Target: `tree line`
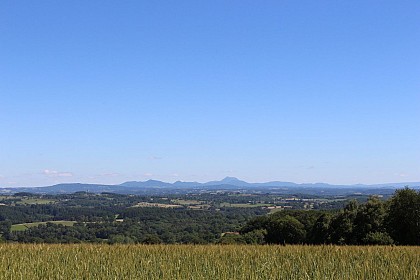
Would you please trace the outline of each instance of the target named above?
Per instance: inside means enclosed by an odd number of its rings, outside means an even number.
[[[284,211],[251,219],[240,231],[240,235],[228,235],[223,238],[222,243],[248,243],[271,244],[327,244],[350,245],[420,245],[420,192],[406,188],[396,191],[394,196],[389,200],[384,202],[373,196],[364,204],[359,204],[355,201],[351,201],[341,210],[337,212],[307,211]]]
[[[214,210],[199,210],[127,207],[123,196],[117,197],[118,203],[111,205],[106,198],[83,196],[80,203],[70,197],[64,204],[0,206],[0,241],[34,243],[77,243],[81,242],[100,243],[163,243],[167,244],[182,243],[206,244],[213,243],[228,244],[232,243],[251,244],[315,244],[364,245],[373,244],[420,245],[420,192],[407,188],[396,191],[391,199],[384,201],[372,196],[366,203],[360,204],[353,200],[340,210],[285,210],[270,214],[266,210],[259,208],[230,208]],[[72,227],[52,223],[42,224],[23,231],[11,231],[12,224],[53,221],[59,220],[76,221]]]
[[[29,206],[19,206],[13,211],[8,207],[2,207],[8,211],[0,212],[0,233],[4,241],[9,242],[36,243],[78,243],[82,242],[91,243],[132,243],[201,244],[216,243],[220,237],[220,233],[236,230],[253,217],[267,213],[261,209],[254,208],[242,209],[227,209],[223,211],[207,211],[180,209],[170,209],[150,207],[133,207],[129,208],[111,207],[59,207],[55,205],[33,205]],[[32,215],[38,218],[38,221],[66,220],[71,221],[78,221],[72,226],[66,226],[49,222],[21,231],[11,231],[12,221],[16,224],[16,220],[20,222],[32,222],[36,220]]]

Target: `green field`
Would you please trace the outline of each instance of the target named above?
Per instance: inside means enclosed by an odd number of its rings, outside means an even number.
[[[49,204],[56,203],[56,201],[54,200],[38,198],[25,198],[20,201],[19,200],[16,204],[32,205],[33,204]]]
[[[420,247],[380,247],[368,246],[364,247],[348,246],[344,247],[334,246],[246,246],[232,245],[226,246],[206,245],[91,245],[62,245],[0,244],[0,279],[172,279],[328,279],[420,279]]]
[[[264,204],[256,203],[258,204],[244,203],[220,203],[220,207],[228,207],[245,208],[260,207],[275,206],[272,204]]]
[[[197,200],[193,200],[177,199],[171,199],[172,203],[183,205],[196,205],[201,204],[204,202]]]
[[[11,231],[23,231],[31,227],[35,227],[41,224],[45,224],[48,222],[35,222],[33,223],[29,223],[15,224],[11,226]],[[60,224],[66,226],[73,226],[75,222],[76,221],[48,221],[49,223]]]

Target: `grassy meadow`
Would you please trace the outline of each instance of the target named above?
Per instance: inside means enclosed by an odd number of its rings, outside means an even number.
[[[48,223],[59,224],[66,226],[72,226],[77,222],[73,221],[49,221],[47,222],[37,222],[29,223],[15,224],[11,226],[11,231],[22,231],[27,230],[27,229],[32,227],[36,227],[42,224],[44,225]]]
[[[352,246],[286,246],[192,245],[68,245],[0,244],[0,279],[193,279],[384,279],[420,279],[420,247]]]

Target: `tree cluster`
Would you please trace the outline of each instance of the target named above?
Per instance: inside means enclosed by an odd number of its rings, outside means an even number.
[[[62,195],[60,202],[56,204],[10,205],[0,206],[0,240],[8,242],[44,243],[76,243],[80,242],[107,243],[192,243],[196,244],[213,243],[228,244],[232,243],[255,244],[352,244],[356,245],[377,244],[420,245],[420,192],[407,188],[396,191],[393,197],[387,201],[382,201],[376,197],[372,197],[363,205],[353,200],[340,210],[285,210],[269,214],[265,208],[235,208],[221,207],[220,209],[192,210],[186,208],[176,209],[149,207],[131,207],[139,200],[149,201],[151,197],[139,197],[109,194],[99,196],[86,194]],[[21,231],[11,230],[12,224],[55,221],[76,221],[73,226],[66,226],[54,223],[46,223]]]
[[[387,202],[383,202],[376,197],[371,197],[365,204],[359,205],[356,201],[352,201],[341,210],[337,212],[305,211],[288,211],[278,212],[271,215],[258,217],[251,220],[241,229],[241,235],[226,237],[221,243],[257,243],[280,244],[311,244],[368,245],[387,245],[391,244],[406,245],[420,245],[420,192],[406,188],[401,190],[397,190],[394,196]],[[249,239],[249,234],[260,235],[254,240]]]
[[[79,207],[81,208],[69,208],[68,211],[56,209],[58,220],[72,220],[79,221],[72,226],[67,226],[51,223],[41,224],[35,227],[31,227],[23,231],[10,231],[11,221],[7,220],[0,221],[0,233],[6,241],[13,242],[36,243],[78,243],[82,242],[99,243],[153,243],[180,244],[189,243],[198,244],[215,243],[220,237],[220,233],[238,230],[249,218],[265,213],[259,209],[231,209],[223,211],[200,211],[181,209],[171,209],[147,207],[135,207],[123,209],[118,208],[100,209]],[[51,207],[55,210],[55,206],[42,207],[45,211],[43,215],[51,214]],[[7,212],[2,215],[12,217],[12,213]],[[114,218],[118,214],[118,221]],[[41,216],[40,211],[35,211]],[[17,216],[21,217],[21,212]]]

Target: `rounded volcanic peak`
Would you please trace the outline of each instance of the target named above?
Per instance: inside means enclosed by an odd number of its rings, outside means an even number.
[[[235,177],[230,177],[228,176],[226,177],[219,182],[228,183],[243,182],[245,181],[242,181]]]
[[[219,181],[211,181],[205,184],[206,185],[224,185],[241,186],[246,186],[250,185],[249,183],[238,179],[239,178],[233,177],[225,177],[225,178]]]

